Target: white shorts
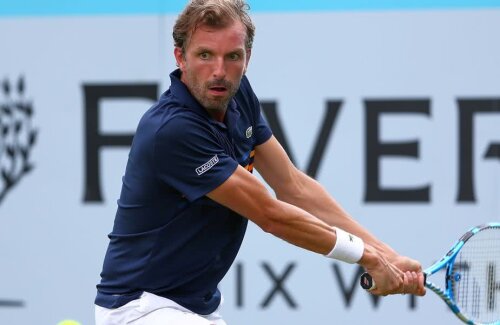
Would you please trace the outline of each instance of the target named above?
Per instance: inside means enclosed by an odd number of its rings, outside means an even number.
[[[131,301],[125,305],[115,309],[110,309],[95,305],[95,315],[96,325],[122,325],[126,324],[137,325],[227,325],[218,312],[222,305],[222,301],[217,310],[211,314],[207,315],[200,315],[192,312],[169,299],[158,296],[148,292],[144,292],[139,299]]]

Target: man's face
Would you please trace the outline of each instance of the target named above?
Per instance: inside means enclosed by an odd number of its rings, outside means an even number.
[[[182,72],[181,80],[185,83],[191,93],[198,101],[203,106],[215,117],[223,117],[225,111],[229,102],[238,90],[241,79],[246,70],[250,54],[245,48],[246,30],[241,22],[237,21],[227,27],[217,29],[207,26],[199,26],[191,36],[184,54],[180,48],[176,48],[174,52],[178,65]]]

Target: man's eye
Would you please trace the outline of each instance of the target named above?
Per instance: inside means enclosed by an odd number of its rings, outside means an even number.
[[[235,61],[240,59],[240,55],[236,53],[233,53],[229,55],[229,59],[232,60],[234,60]]]
[[[204,60],[210,59],[208,58],[210,57],[209,53],[205,52],[201,53],[200,52],[199,57]]]

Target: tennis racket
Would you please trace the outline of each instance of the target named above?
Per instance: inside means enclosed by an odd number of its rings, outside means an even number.
[[[500,223],[491,223],[475,227],[464,234],[442,259],[423,271],[425,286],[442,298],[456,316],[466,324],[477,325],[500,325]],[[441,270],[445,270],[444,289],[429,281],[429,277]],[[362,287],[368,290],[376,287],[372,278],[367,272],[361,276],[360,282]]]

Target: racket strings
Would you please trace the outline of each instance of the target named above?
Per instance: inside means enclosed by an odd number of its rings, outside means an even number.
[[[484,324],[494,323],[500,320],[500,228],[496,227],[490,227],[480,231],[470,238],[464,245],[458,254],[453,265],[451,273],[452,294],[455,301],[461,312],[469,318]]]

